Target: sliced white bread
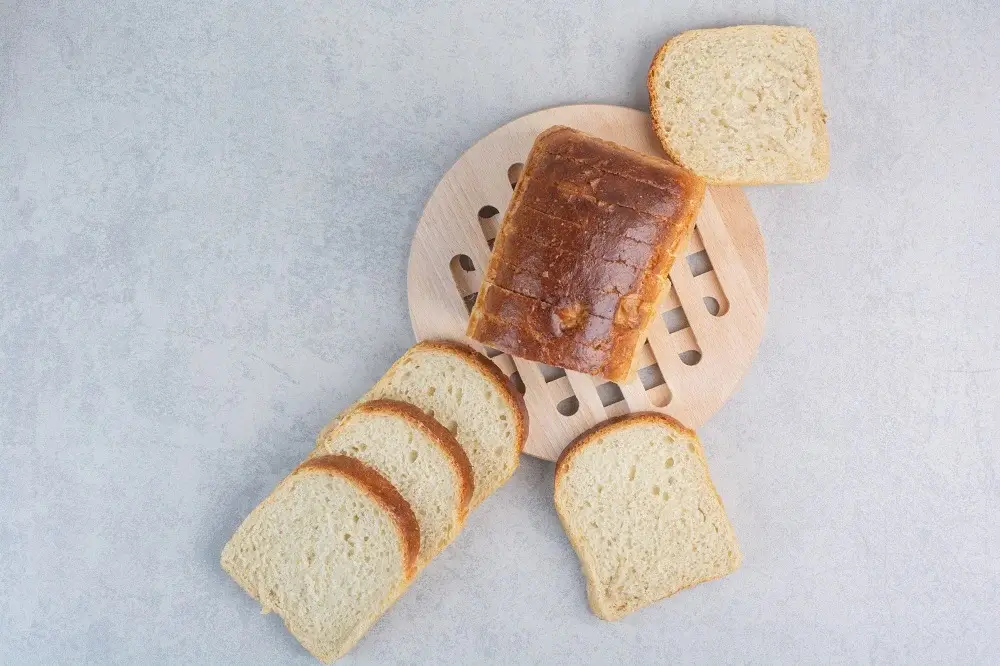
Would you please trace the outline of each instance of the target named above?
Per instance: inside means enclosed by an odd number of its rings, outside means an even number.
[[[472,469],[467,456],[452,434],[435,420],[410,404],[392,400],[375,400],[359,404],[341,417],[339,424],[327,432],[317,445],[313,455],[338,454],[351,456],[374,468],[390,482],[413,509],[420,527],[421,544],[417,565],[421,568],[456,537],[466,517],[474,485]]]
[[[298,641],[319,660],[329,662],[345,654],[376,620],[413,577],[420,539],[418,522],[408,504],[384,477],[358,460],[345,456],[320,456],[302,463],[247,517],[224,548],[221,559],[223,569],[269,612],[275,610]]]
[[[390,399],[412,404],[440,423],[453,434],[465,452],[473,469],[474,489],[470,507],[474,507],[510,478],[516,468],[527,436],[528,416],[522,396],[491,361],[467,346],[449,341],[423,341],[410,348],[361,400]],[[320,433],[320,442],[339,420],[339,416]]]
[[[798,27],[752,25],[687,31],[667,41],[655,55],[647,78],[654,129],[668,157],[714,184],[752,184],[808,182],[823,179],[829,171],[829,147],[823,106],[817,42],[809,29]]]
[[[724,576],[738,568],[741,556],[731,526],[708,473],[702,449],[696,434],[669,417],[654,413],[642,413],[611,420],[578,437],[560,456],[555,470],[555,504],[560,520],[579,558],[587,581],[587,594],[593,612],[604,620],[613,620],[698,583]]]

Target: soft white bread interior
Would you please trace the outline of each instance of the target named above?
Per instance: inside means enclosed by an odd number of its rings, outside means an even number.
[[[263,612],[277,611],[294,637],[317,658],[328,663],[346,653],[400,593],[414,574],[419,544],[419,529],[415,516],[399,493],[377,471],[347,456],[321,456],[307,461],[290,474],[244,521],[222,551],[221,567],[262,605]]]
[[[816,39],[808,29],[799,27],[751,25],[683,32],[663,45],[654,58],[648,76],[651,113],[656,134],[671,159],[714,184],[751,184],[809,182],[823,179],[829,171],[829,149]]]
[[[453,434],[465,452],[472,467],[474,479],[474,489],[470,506],[475,507],[509,478],[517,467],[527,434],[528,416],[522,397],[498,368],[485,357],[464,345],[448,341],[425,341],[412,346],[361,400],[390,399],[412,404],[440,423]],[[320,441],[336,424],[339,419],[334,419],[320,435]]]
[[[320,440],[313,455],[340,454],[354,457],[378,471],[395,487],[412,508],[419,524],[421,540],[418,568],[422,567],[456,537],[464,522],[473,490],[472,468],[465,453],[452,434],[436,421],[412,405],[392,400],[374,400],[360,404],[343,416],[338,424]]]
[[[725,575],[737,569],[741,557],[731,526],[710,478],[697,435],[668,417],[650,412],[612,420],[582,435],[565,450],[556,465],[555,507],[586,576],[588,598],[594,614],[612,621],[685,588]]]

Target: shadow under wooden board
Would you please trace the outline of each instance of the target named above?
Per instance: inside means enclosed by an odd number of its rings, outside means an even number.
[[[492,249],[492,243],[535,135],[555,124],[567,125],[637,150],[664,157],[645,112],[608,105],[575,105],[549,109],[526,115],[495,130],[464,153],[445,175],[427,203],[412,242],[408,270],[408,297],[412,326],[418,340],[439,338],[463,341],[486,353],[523,390],[530,417],[530,432],[524,453],[553,461],[575,436],[610,417],[649,409],[667,414],[696,429],[718,410],[735,389],[751,363],[761,340],[768,297],[766,258],[762,235],[743,192],[738,187],[709,187],[687,250],[679,256],[670,274],[673,286],[649,332],[649,338],[641,352],[639,376],[623,386],[499,353],[465,337],[466,323]]]

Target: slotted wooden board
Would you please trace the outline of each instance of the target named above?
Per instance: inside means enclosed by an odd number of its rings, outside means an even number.
[[[737,187],[709,187],[686,253],[679,256],[670,274],[673,287],[651,329],[641,357],[639,377],[621,387],[577,372],[567,372],[489,350],[465,336],[469,312],[490,256],[491,244],[535,135],[554,124],[570,126],[643,152],[663,156],[647,114],[633,109],[603,105],[577,105],[548,109],[521,117],[483,138],[459,158],[434,190],[415,231],[408,266],[408,296],[411,319],[417,339],[442,338],[463,341],[490,355],[500,368],[525,389],[524,395],[530,416],[530,432],[525,453],[553,461],[575,436],[611,416],[652,409],[668,414],[694,428],[704,423],[729,397],[750,365],[762,337],[767,300],[767,266],[762,236],[745,196]]]

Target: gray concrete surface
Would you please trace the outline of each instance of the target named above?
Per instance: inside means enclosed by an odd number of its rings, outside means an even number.
[[[753,188],[747,191],[768,242],[772,302],[760,356],[735,397],[701,430],[713,474],[746,554],[741,571],[610,625],[588,613],[579,567],[550,505],[552,465],[526,458],[515,478],[472,516],[467,529],[344,662],[360,664],[993,663],[1000,652],[1000,305],[1000,67],[1000,17],[990,3],[723,2],[266,2],[0,1],[0,663],[185,664],[313,663],[272,616],[265,616],[218,568],[218,551],[244,515],[306,453],[318,428],[380,375],[412,339],[405,307],[404,269],[410,236],[427,196],[446,168],[478,137],[525,112],[576,101],[645,106],[645,66],[662,40],[687,28],[756,22],[809,25],[819,39],[832,148],[832,175],[816,185]]]

